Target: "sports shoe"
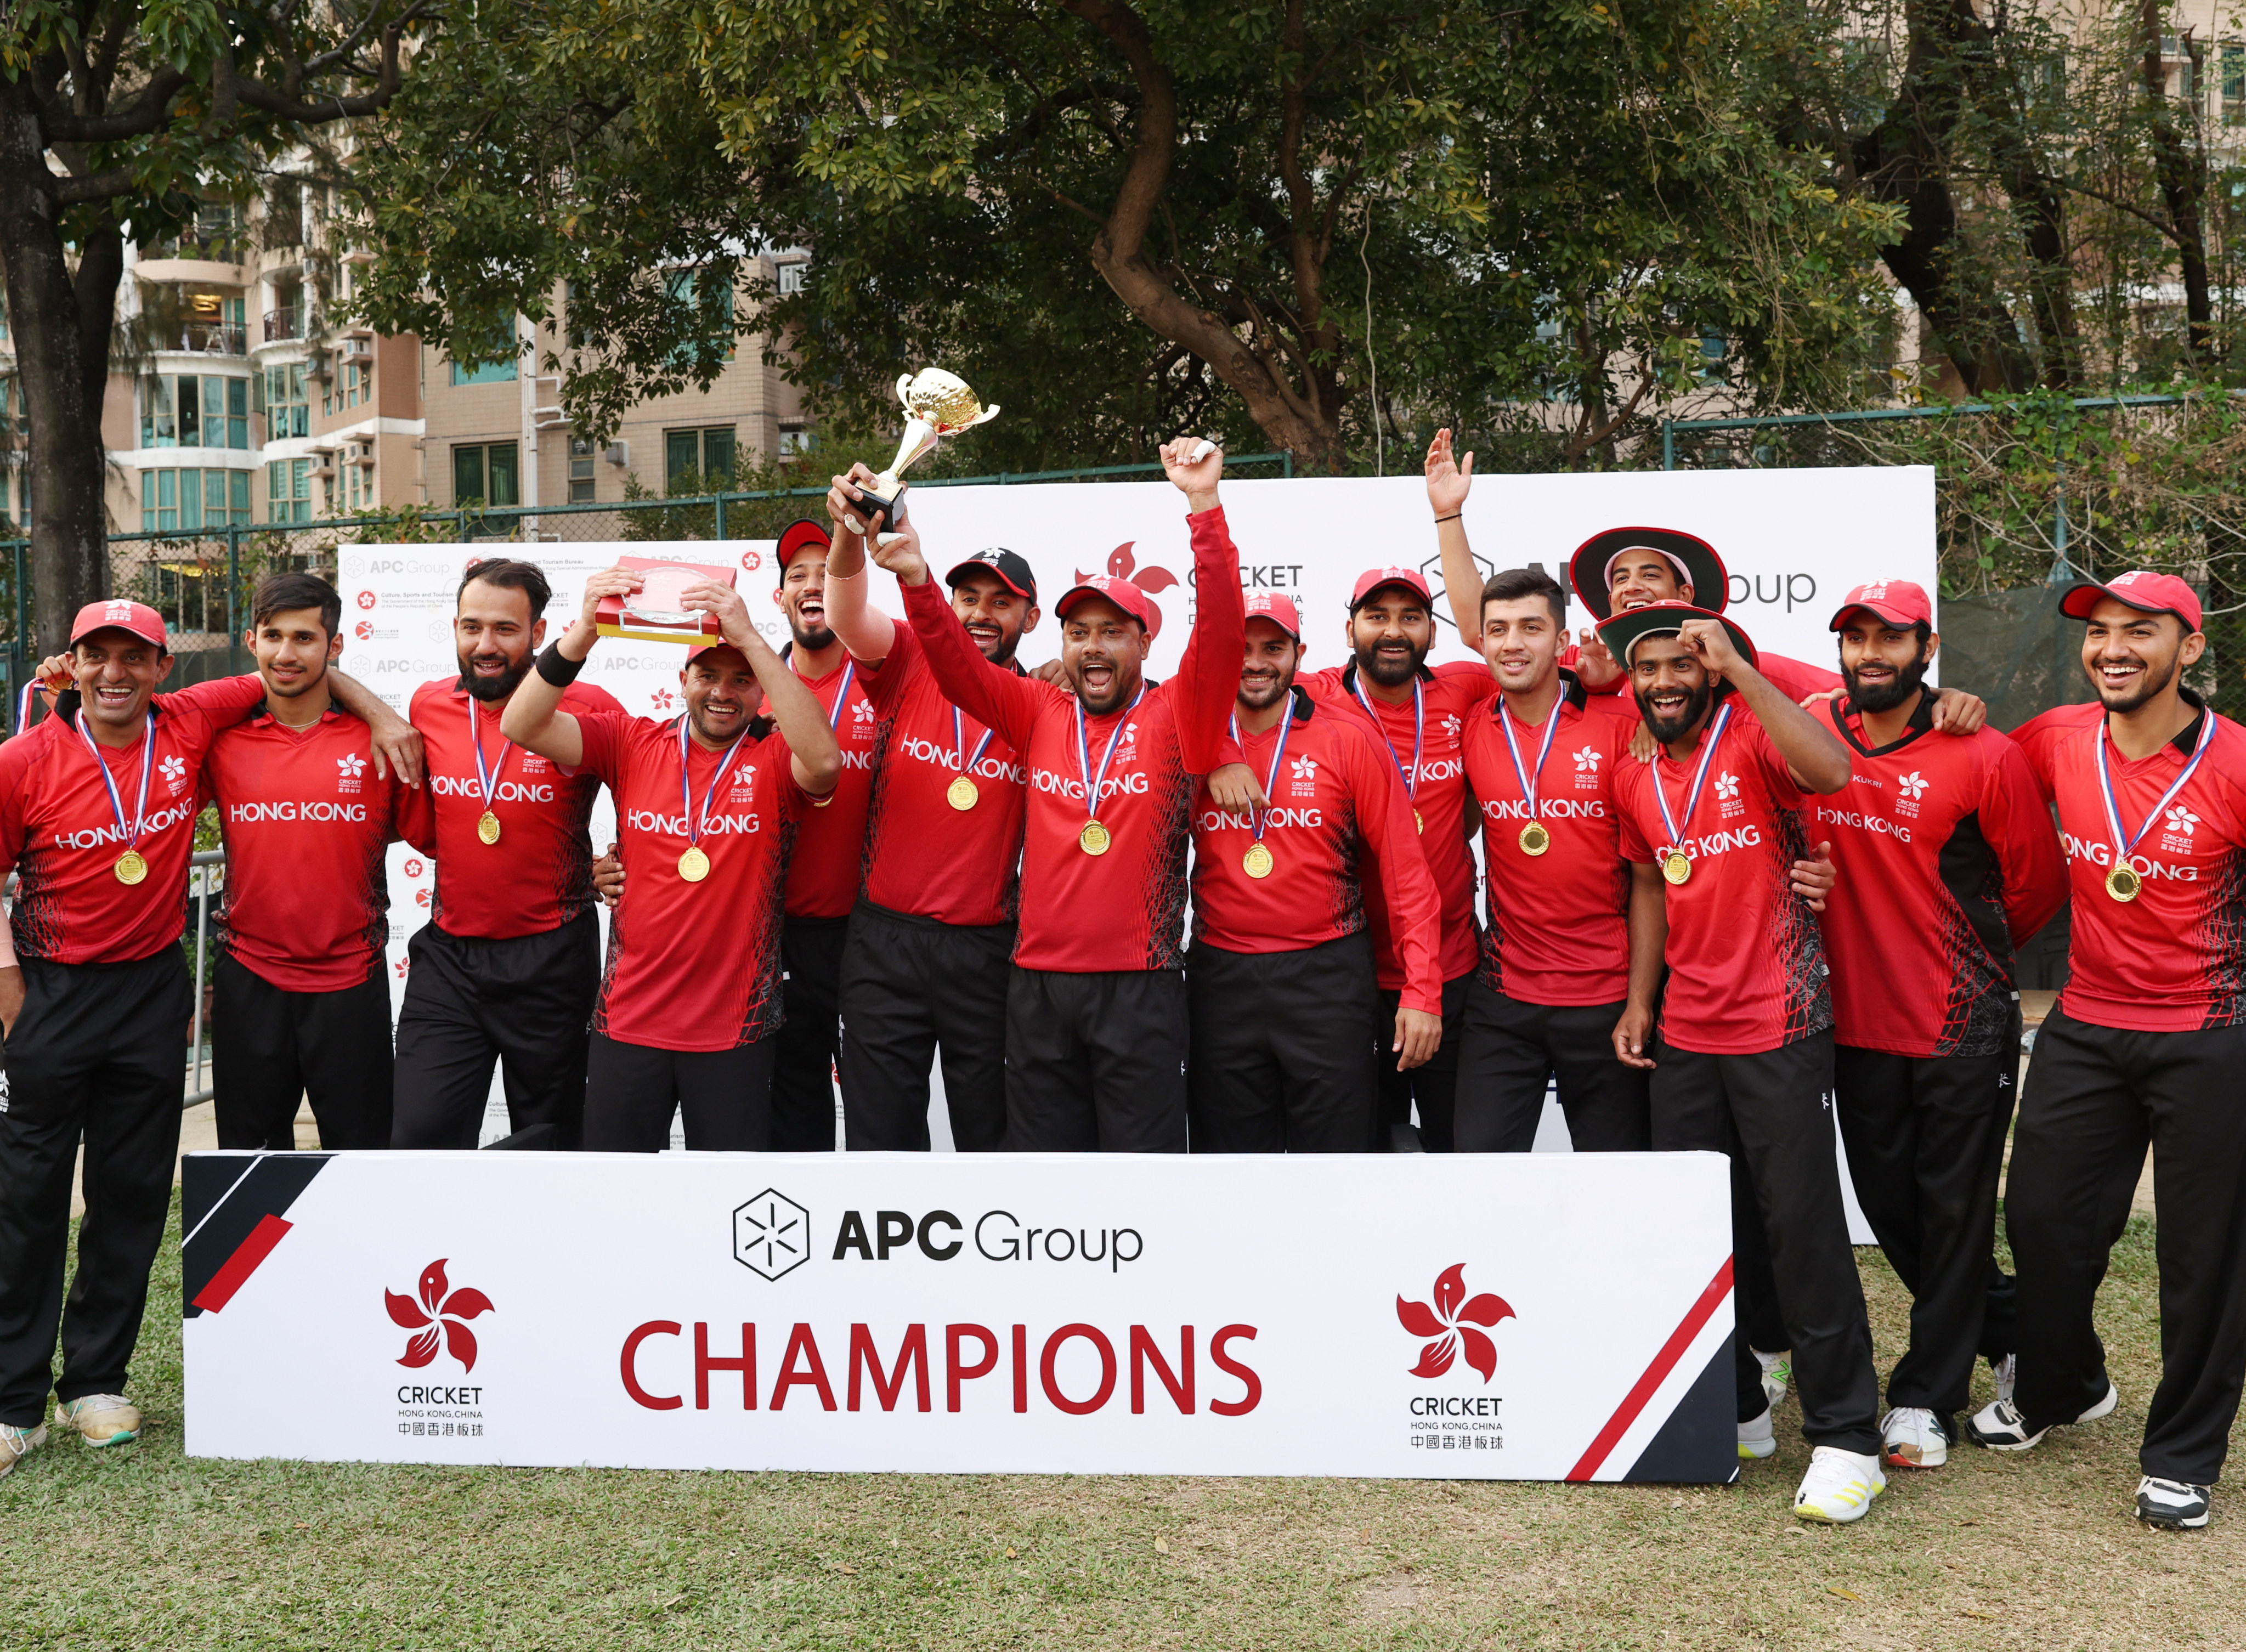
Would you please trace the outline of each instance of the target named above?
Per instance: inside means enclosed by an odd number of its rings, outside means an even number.
[[[1794,1499],[1793,1512],[1800,1519],[1826,1523],[1848,1523],[1861,1518],[1886,1487],[1885,1478],[1877,1455],[1856,1453],[1829,1446],[1818,1446],[1813,1452],[1811,1462]]]
[[[88,1445],[98,1448],[131,1443],[136,1439],[142,1424],[141,1414],[120,1395],[89,1395],[58,1405],[54,1418],[59,1426],[78,1433]]]
[[[2016,1355],[2007,1353],[2000,1360],[1991,1361],[1991,1371],[1997,1399],[2009,1402],[2013,1397],[2016,1383]]]
[[[1948,1438],[1941,1421],[1930,1409],[1919,1407],[1898,1407],[1891,1409],[1882,1420],[1882,1458],[1888,1466],[1930,1469],[1943,1466],[1946,1462]]]
[[[2145,1475],[2141,1480],[2136,1499],[2138,1519],[2149,1525],[2170,1529],[2193,1529],[2205,1526],[2209,1521],[2210,1487]]]
[[[2024,1451],[2038,1444],[2056,1424],[2031,1432],[2011,1399],[2000,1399],[1982,1409],[1966,1424],[1966,1431],[1975,1443],[1993,1451]],[[2084,1424],[2109,1415],[2118,1407],[2118,1390],[2110,1382],[2105,1397],[2072,1421]]]
[[[1750,1348],[1762,1369],[1761,1385],[1769,1405],[1773,1408],[1783,1403],[1791,1376],[1790,1352],[1767,1353]]]
[[[42,1422],[30,1430],[0,1423],[0,1479],[5,1479],[24,1458],[46,1441],[48,1427]]]
[[[1738,1456],[1744,1460],[1759,1460],[1773,1455],[1776,1450],[1773,1415],[1766,1408],[1758,1417],[1738,1424]]]

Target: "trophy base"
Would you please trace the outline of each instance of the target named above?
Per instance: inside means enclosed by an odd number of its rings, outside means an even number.
[[[902,487],[891,483],[895,491],[887,495],[863,486],[854,488],[857,514],[862,519],[863,530],[877,537],[890,528]]]

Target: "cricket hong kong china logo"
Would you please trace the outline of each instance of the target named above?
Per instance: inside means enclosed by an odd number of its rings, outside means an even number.
[[[1502,1397],[1486,1391],[1496,1369],[1497,1351],[1491,1332],[1503,1320],[1516,1316],[1505,1300],[1489,1292],[1469,1296],[1461,1262],[1445,1269],[1435,1280],[1432,1303],[1397,1297],[1396,1310],[1400,1325],[1415,1337],[1426,1338],[1410,1375],[1430,1382],[1450,1375],[1460,1358],[1482,1378],[1480,1389],[1467,1385],[1463,1391],[1415,1391],[1407,1401],[1410,1446],[1431,1450],[1502,1451],[1504,1444],[1501,1420]]]
[[[418,1283],[418,1300],[385,1289],[385,1305],[391,1320],[400,1328],[414,1332],[397,1363],[412,1370],[427,1366],[436,1358],[441,1339],[444,1348],[466,1372],[473,1371],[479,1353],[475,1336],[466,1322],[496,1309],[487,1295],[474,1288],[451,1288],[446,1271],[446,1259],[439,1259],[424,1268]]]
[[[1154,564],[1142,569],[1137,567],[1133,541],[1126,541],[1110,554],[1106,572],[1109,578],[1127,581],[1149,597],[1148,606],[1153,618],[1147,629],[1149,636],[1159,636],[1163,617],[1160,602],[1152,600],[1158,593],[1179,585],[1178,578],[1167,569]],[[1089,577],[1079,569],[1073,575],[1076,583],[1084,583]]]

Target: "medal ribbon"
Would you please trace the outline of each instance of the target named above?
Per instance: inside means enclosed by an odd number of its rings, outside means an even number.
[[[85,725],[85,714],[83,708],[72,725],[93,758],[95,766],[104,781],[127,853],[135,850],[145,825],[145,815],[153,771],[154,718],[152,711],[144,728],[142,757],[137,800],[133,819],[128,823],[113,776]]]
[[[478,701],[472,695],[466,699],[470,724],[471,744],[484,812],[491,812],[498,779],[514,743],[505,740],[499,756],[487,770],[480,748]]]
[[[829,713],[830,731],[837,730],[854,678],[855,658],[847,659],[839,690]]]
[[[2194,775],[2211,742],[2215,720],[2211,711],[2202,711],[2201,732],[2193,753],[2176,779],[2167,788],[2135,833],[2124,836],[2106,754],[2110,738],[2101,730],[2098,750],[2101,796],[2116,854],[2116,867],[2126,865],[2128,856],[2165,809],[2174,801]]]
[[[1130,713],[1134,710],[1146,692],[1143,679],[1130,705],[1119,716],[1095,777],[1092,770],[1088,752],[1087,720],[1080,697],[1075,704],[1077,744],[1079,748],[1080,772],[1086,783],[1087,820],[1097,819],[1099,794],[1124,728],[1129,725]]]
[[[1682,821],[1689,826],[1694,816],[1714,751],[1728,724],[1734,705],[1728,701],[1719,710],[1703,743],[1702,753],[1685,800]],[[1670,840],[1669,850],[1683,853],[1682,833],[1677,819],[1672,816],[1657,765],[1652,777],[1657,800]]]
[[[1273,756],[1264,787],[1266,806],[1259,816],[1251,809],[1254,840],[1260,843],[1263,838],[1270,813],[1269,799],[1275,794],[1294,719],[1290,696],[1290,702],[1283,702],[1283,709]],[[1245,756],[1245,745],[1235,711],[1230,718],[1230,735]]]
[[[1413,681],[1414,710],[1414,753],[1410,770],[1406,772],[1391,741],[1389,748],[1406,785],[1407,798],[1416,803],[1416,789],[1424,747],[1424,684],[1415,674]],[[1351,675],[1351,685],[1353,692],[1376,727],[1385,736],[1385,725],[1364,687],[1361,672]]]
[[[718,787],[732,764],[736,753],[749,734],[747,727],[725,752],[705,791],[698,819],[693,812],[688,769],[689,750],[688,716],[683,713],[678,721],[684,827],[691,846],[698,846],[699,838],[705,830],[711,800]]]
[[[960,709],[956,705],[952,707],[955,729],[955,751],[961,760],[961,775],[971,778],[974,765],[982,759],[995,735],[995,729],[985,730],[971,757],[966,755],[963,731],[963,720]]]
[[[1502,696],[1499,697],[1499,717],[1519,785],[1528,807],[1528,820],[1533,823],[1539,819],[1539,799],[1535,785],[1541,783],[1541,775],[1560,720],[1565,699],[1555,700],[1546,720],[1534,768],[1524,772],[1509,710]]]

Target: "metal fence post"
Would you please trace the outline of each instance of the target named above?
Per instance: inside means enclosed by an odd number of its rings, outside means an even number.
[[[727,509],[727,494],[722,491],[715,496],[713,520],[713,538],[718,540],[728,539]]]
[[[1663,468],[1665,472],[1675,469],[1675,442],[1673,421],[1664,418],[1662,425]]]
[[[228,528],[228,636],[229,650],[235,647],[242,628],[239,622],[238,608],[240,592],[240,525],[229,522]]]

